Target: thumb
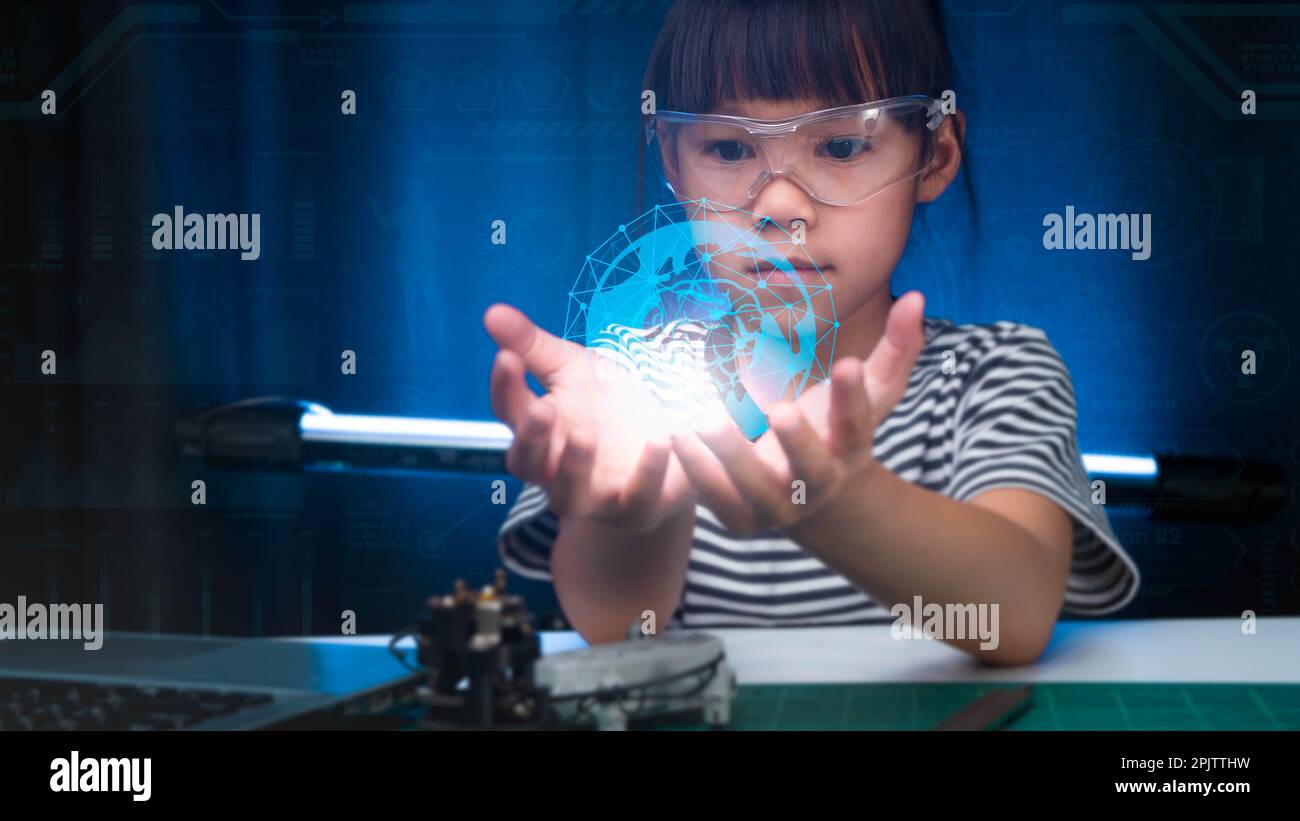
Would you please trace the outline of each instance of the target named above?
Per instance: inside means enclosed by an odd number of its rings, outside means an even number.
[[[544,379],[554,373],[570,359],[575,346],[543,330],[529,319],[523,312],[509,305],[498,303],[489,307],[483,316],[484,328],[501,349],[512,351],[521,357],[526,368],[540,379]]]

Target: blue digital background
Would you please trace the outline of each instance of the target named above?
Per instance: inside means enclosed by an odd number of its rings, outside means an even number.
[[[259,394],[299,395],[347,412],[490,419],[487,378],[494,349],[478,321],[490,302],[514,303],[557,334],[582,258],[649,203],[636,197],[640,76],[667,4],[658,0],[573,0],[363,5],[222,2],[135,6],[12,4],[0,18],[0,164],[6,185],[0,251],[10,324],[3,443],[6,584],[15,589],[112,591],[112,625],[254,633],[332,631],[342,608],[357,610],[362,631],[391,629],[459,575],[482,584],[497,565],[493,536],[506,511],[491,504],[484,477],[263,476],[199,471],[168,454],[168,415]],[[1112,520],[1144,570],[1144,590],[1131,615],[1296,611],[1297,297],[1300,268],[1300,16],[1286,6],[1259,17],[1225,6],[969,1],[946,3],[958,105],[967,113],[975,213],[960,186],[920,214],[895,287],[923,289],[931,313],[965,321],[1019,320],[1045,329],[1075,378],[1081,450],[1108,453],[1193,452],[1262,459],[1288,465],[1289,507],[1269,527],[1153,526],[1122,512]],[[234,252],[154,252],[149,218],[178,204],[189,210],[262,214],[261,260],[242,263]],[[1155,229],[1150,260],[1134,262],[1126,252],[1045,251],[1041,219],[1070,205],[1082,212],[1151,212]],[[65,376],[41,382],[37,352],[51,346],[68,352]],[[1260,350],[1260,373],[1241,381],[1233,358],[1247,342]],[[60,90],[58,118],[32,117],[41,88]],[[191,509],[189,480],[208,478],[209,510]],[[1240,88],[1259,88],[1258,115],[1240,115]],[[546,588],[524,584],[540,611],[554,606]],[[340,114],[342,90],[356,90],[358,114]],[[357,375],[339,373],[342,350],[357,352]],[[507,223],[507,244],[489,242],[496,219]]]

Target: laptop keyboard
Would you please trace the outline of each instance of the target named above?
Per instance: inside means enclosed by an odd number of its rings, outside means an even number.
[[[272,696],[262,693],[201,690],[24,678],[0,678],[0,731],[13,730],[170,730],[191,728],[203,722],[272,702]]]

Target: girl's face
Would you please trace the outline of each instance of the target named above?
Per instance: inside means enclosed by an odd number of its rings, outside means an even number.
[[[756,224],[764,216],[775,224],[762,229],[761,234],[775,242],[788,241],[787,232],[793,233],[801,220],[804,234],[803,255],[796,247],[788,256],[794,266],[814,262],[833,291],[835,315],[843,322],[879,296],[888,301],[889,279],[907,243],[915,204],[934,200],[954,178],[960,163],[960,153],[953,126],[954,117],[946,118],[936,135],[932,160],[922,174],[889,187],[866,202],[850,206],[831,206],[815,200],[802,187],[782,175],[768,179],[752,202],[742,207],[753,215],[735,213],[735,218]],[[711,112],[764,120],[783,120],[825,107],[809,101],[776,101],[748,100]],[[664,166],[675,191],[684,200],[701,198],[700,185],[671,156],[676,147],[664,144]],[[923,146],[918,133],[915,148],[919,158]]]

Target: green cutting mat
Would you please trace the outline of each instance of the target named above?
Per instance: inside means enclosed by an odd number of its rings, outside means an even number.
[[[1007,729],[1034,730],[1300,730],[1300,685],[1237,684],[1138,684],[1054,683],[1033,685],[1032,705]],[[1015,688],[1009,684],[841,684],[741,686],[733,700],[731,730],[914,730],[931,729],[988,690]],[[653,726],[663,729],[704,729],[703,724],[657,723]]]

